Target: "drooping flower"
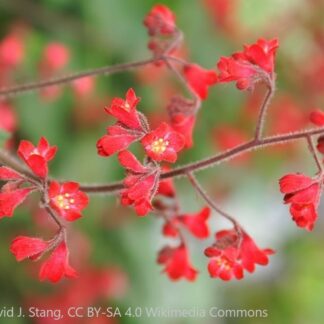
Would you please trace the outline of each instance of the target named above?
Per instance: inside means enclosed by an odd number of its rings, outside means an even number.
[[[206,249],[205,250],[205,255],[210,258],[210,261],[208,267],[209,272],[212,277],[218,277],[223,280],[230,280],[234,278],[238,279],[242,279],[244,275],[243,270],[254,273],[256,264],[266,266],[269,262],[268,255],[275,253],[270,249],[260,249],[249,235],[242,229],[240,229],[240,235],[235,228],[228,230],[223,230],[216,233],[216,240],[214,244]]]
[[[22,140],[19,145],[17,153],[20,157],[36,175],[43,178],[47,177],[48,173],[48,167],[47,163],[54,158],[57,150],[57,146],[50,146],[46,138],[42,137],[36,147],[30,142],[25,140]]]
[[[226,247],[228,248],[222,250],[212,247],[210,247],[205,250],[205,255],[210,258],[208,265],[208,269],[209,273],[212,278],[219,278],[225,281],[231,280],[231,279],[235,278],[239,280],[243,278],[243,270],[242,266],[238,260],[238,255],[239,251],[235,248],[231,247]]]
[[[163,122],[160,126],[145,136],[141,141],[142,145],[143,145],[147,155],[154,160],[158,162],[164,161],[168,162],[173,163],[177,160],[177,153],[183,148],[185,143],[184,138],[181,134],[173,130],[167,123]]]
[[[190,100],[181,96],[175,96],[171,98],[170,102],[167,107],[168,112],[170,119],[170,124],[173,129],[184,136],[185,140],[185,148],[190,148],[193,144],[193,131],[195,126],[196,120],[196,115],[197,109],[196,104],[194,100]]]
[[[175,32],[176,28],[175,17],[174,13],[165,5],[158,4],[154,6],[144,19],[144,24],[148,30],[149,35],[153,36],[158,35],[162,35],[167,36],[171,35]]]
[[[12,186],[7,186],[8,190],[4,190],[3,187],[0,193],[0,219],[4,217],[12,217],[15,210],[17,206],[19,206],[33,190],[33,188],[15,188],[15,186],[12,187],[14,188],[9,188]]]
[[[217,65],[220,71],[219,78],[219,82],[228,82],[235,81],[238,89],[243,90],[253,87],[254,83],[260,80],[262,80],[269,84],[269,80],[273,79],[274,65],[274,61],[277,49],[279,45],[277,38],[269,41],[260,38],[255,44],[244,46],[244,51],[233,54],[231,57],[221,57],[221,58]]]
[[[49,246],[49,242],[43,240],[39,238],[23,236],[17,236],[12,242],[10,248],[10,250],[16,258],[17,261],[21,261],[27,258],[34,260],[39,258],[47,249]]]
[[[133,143],[140,140],[143,137],[144,133],[142,132],[130,130],[117,124],[107,128],[107,134],[101,137],[97,142],[96,147],[97,145],[98,154],[105,157],[109,156],[126,149]]]
[[[208,95],[208,87],[216,84],[218,80],[217,73],[213,70],[207,70],[203,68],[196,64],[189,64],[184,66],[183,73],[184,71],[184,76],[190,87],[202,100],[206,99]]]
[[[137,113],[136,107],[140,100],[140,98],[136,96],[135,92],[131,87],[126,94],[126,99],[118,98],[113,99],[110,106],[106,107],[105,110],[108,114],[116,118],[118,122],[128,128],[142,131],[143,129],[138,112]]]
[[[77,273],[69,264],[69,252],[65,242],[63,240],[55,249],[52,253],[48,260],[43,263],[39,273],[39,277],[40,281],[48,280],[54,283],[59,282],[63,277],[72,278],[77,278]]]
[[[87,195],[83,192],[79,190],[80,187],[78,183],[74,182],[65,182],[61,184],[55,181],[52,181],[49,186],[48,194],[50,199],[50,204],[52,208],[56,210],[58,214],[68,221],[74,221],[82,216],[81,212],[88,204],[89,200]]]
[[[193,214],[185,214],[177,217],[178,221],[182,223],[196,238],[203,239],[208,237],[209,235],[209,228],[207,223],[206,223],[210,216],[210,210],[207,206],[197,213]]]
[[[324,112],[318,109],[317,109],[315,110],[314,110],[310,113],[309,118],[312,123],[317,126],[324,126]]]
[[[153,209],[151,202],[157,191],[160,170],[158,166],[154,165],[143,166],[130,151],[121,151],[118,156],[120,164],[126,169],[127,175],[124,181],[125,188],[122,192],[121,201],[122,205],[133,205],[138,216],[144,216]]]
[[[181,245],[177,247],[173,247],[167,246],[165,247],[159,252],[157,262],[159,264],[164,265],[164,272],[168,275],[170,279],[175,281],[183,278],[189,281],[194,281],[198,273],[192,266],[189,259],[187,247],[183,244],[179,244]]]
[[[294,221],[296,222],[297,226],[304,228],[309,231],[313,229],[315,221],[317,220],[317,209],[319,204],[321,189],[321,187],[319,183],[320,179],[313,179],[302,174],[289,174],[279,179],[280,191],[285,194],[284,199],[285,204],[290,204],[290,212]]]

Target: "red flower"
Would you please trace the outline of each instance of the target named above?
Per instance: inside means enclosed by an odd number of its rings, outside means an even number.
[[[131,129],[142,130],[143,129],[136,107],[140,100],[136,95],[133,89],[129,89],[126,94],[126,99],[118,98],[114,98],[110,106],[105,108],[106,112],[116,118],[118,122]]]
[[[177,132],[182,134],[184,136],[185,142],[185,147],[188,148],[192,147],[193,143],[193,138],[192,140],[193,135],[193,131],[195,126],[196,120],[196,116],[194,115],[190,115],[186,116],[185,114],[179,114],[181,113],[177,114],[174,114],[171,118],[171,125],[173,129]]]
[[[311,122],[315,125],[318,126],[324,126],[324,112],[318,109],[315,110],[311,112],[309,117]]]
[[[2,65],[12,67],[16,66],[22,62],[24,55],[24,47],[22,41],[22,39],[16,35],[12,34],[5,37],[0,43],[0,65]]]
[[[18,236],[13,240],[11,245],[10,250],[14,255],[15,256],[17,261],[21,261],[27,258],[34,260],[38,258],[46,251],[49,246],[49,242],[47,242],[39,238],[30,237],[22,236]]]
[[[301,174],[289,174],[279,179],[280,191],[285,194],[284,199],[285,204],[291,203],[290,212],[293,219],[299,227],[305,228],[306,230],[311,231],[317,218],[317,210],[319,202],[321,189],[318,179],[314,180],[308,177]]]
[[[225,82],[236,81],[237,89],[243,90],[252,87],[255,82],[259,80],[263,80],[269,82],[268,78],[273,79],[274,64],[274,60],[279,43],[277,39],[267,41],[263,39],[259,39],[255,44],[244,46],[243,52],[239,52],[232,55],[232,57],[222,57],[217,65],[220,71],[220,75],[219,76],[220,82]]]
[[[324,136],[320,136],[317,140],[317,146],[316,146],[318,151],[322,154],[324,154]]]
[[[21,141],[18,148],[18,154],[21,158],[29,167],[36,175],[45,178],[48,174],[48,167],[47,162],[53,159],[55,155],[57,150],[57,146],[50,146],[47,140],[42,136],[36,148],[31,142],[24,140]]]
[[[49,194],[50,202],[51,207],[57,211],[60,216],[69,221],[73,221],[81,217],[81,212],[88,204],[89,199],[87,195],[83,192],[79,190],[79,184],[74,182],[67,182],[60,184],[53,180],[50,184],[48,194]]]
[[[185,214],[177,217],[178,220],[185,225],[188,229],[196,238],[203,239],[208,237],[209,235],[209,228],[207,224],[206,223],[210,215],[210,210],[207,206],[200,211],[200,212],[193,214]]]
[[[40,280],[43,281],[47,279],[53,283],[60,281],[64,276],[68,278],[77,278],[77,273],[69,264],[68,260],[69,252],[65,242],[62,242],[52,253],[48,260],[42,264],[39,275]]]
[[[158,190],[157,194],[172,198],[173,197],[175,197],[176,193],[175,187],[173,182],[172,178],[167,178],[169,179],[161,180],[159,183]],[[169,167],[163,166],[162,169],[163,172],[169,171],[170,169]]]
[[[143,137],[144,133],[136,131],[129,130],[117,124],[118,125],[111,126],[106,129],[108,134],[103,136],[98,140],[97,145],[98,154],[102,156],[109,156],[120,151],[127,149],[129,145],[136,141],[140,140]]]
[[[43,63],[46,69],[53,71],[56,71],[61,69],[68,63],[70,55],[69,50],[66,46],[60,43],[56,43],[54,42],[49,44],[45,47],[44,52]]]
[[[173,12],[167,7],[163,5],[159,4],[154,6],[144,19],[144,25],[148,28],[148,32],[151,36],[158,35],[170,35],[174,33],[176,29],[175,16]]]
[[[136,213],[140,216],[145,216],[153,208],[151,202],[153,198],[157,191],[160,169],[155,166],[143,166],[130,151],[121,151],[118,156],[120,163],[127,171],[127,176],[124,181],[124,184],[126,188],[122,193],[121,202],[124,205],[134,205]]]
[[[189,64],[184,67],[183,73],[184,71],[184,76],[192,90],[203,100],[207,99],[208,93],[208,87],[213,85],[217,83],[218,79],[216,72],[212,70],[208,70],[204,69],[198,65],[196,64]]]
[[[20,174],[8,167],[3,166],[1,167],[0,168],[0,180],[4,181],[17,180],[23,180],[23,178]]]
[[[205,250],[205,255],[210,258],[208,265],[208,269],[209,273],[212,278],[216,278],[218,277],[223,280],[226,281],[233,279],[234,277],[239,280],[243,278],[243,269],[241,265],[238,261],[238,253],[239,253],[237,249],[232,247],[228,247],[222,250],[212,247],[210,247]]]
[[[6,131],[11,133],[15,131],[17,127],[17,118],[14,110],[12,106],[7,103],[3,102],[1,102],[0,105],[0,117],[1,115],[0,124],[0,129],[2,129]]]
[[[8,190],[0,192],[0,218],[5,217],[12,217],[14,212],[15,208],[22,203],[33,189],[34,188],[22,188],[20,189],[14,188],[9,190]]]
[[[162,123],[159,127],[145,136],[141,141],[148,156],[154,160],[159,162],[164,160],[168,162],[173,163],[177,160],[177,154],[184,146],[184,138],[181,134],[174,131],[171,128],[167,123]]]
[[[243,270],[253,273],[255,269],[255,264],[263,265],[267,265],[269,261],[268,255],[275,253],[270,249],[260,249],[249,235],[242,229],[240,229],[240,237],[236,229],[223,230],[216,233],[216,241],[213,246],[209,247],[205,250],[205,255],[211,259],[208,266],[209,273],[213,277],[218,277],[223,280],[230,280],[234,278],[239,279],[243,278]]]
[[[191,281],[195,280],[198,272],[194,269],[190,263],[186,246],[182,243],[179,247],[173,248],[168,246],[163,248],[159,253],[157,261],[159,265],[160,264],[165,266],[164,270],[167,274],[171,280],[178,280],[183,278]]]

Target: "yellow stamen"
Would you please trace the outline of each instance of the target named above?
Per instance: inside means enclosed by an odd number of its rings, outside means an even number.
[[[163,138],[159,138],[159,139],[154,141],[151,146],[151,148],[154,153],[161,154],[164,152],[169,144],[169,141],[165,141]]]

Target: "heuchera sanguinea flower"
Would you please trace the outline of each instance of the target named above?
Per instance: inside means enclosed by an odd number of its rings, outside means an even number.
[[[140,100],[136,95],[133,89],[129,89],[126,94],[126,99],[118,98],[113,98],[111,105],[105,108],[105,111],[110,115],[117,119],[117,123],[114,125],[107,128],[107,134],[100,138],[97,143],[98,154],[102,156],[108,156],[121,151],[127,149],[130,144],[141,139],[145,135],[146,127],[144,117],[141,118],[136,108],[137,105]]]
[[[173,163],[177,160],[177,153],[183,148],[185,143],[184,138],[181,134],[175,131],[166,123],[162,123],[160,126],[145,136],[141,141],[142,145],[143,145],[147,155],[154,160],[158,162],[164,161],[168,162]]]
[[[68,63],[70,56],[70,52],[68,48],[63,44],[56,42],[54,42],[47,45],[44,50],[43,56],[43,60],[42,64],[44,64],[44,68],[45,68],[52,71],[56,71],[62,69]]]
[[[168,36],[173,34],[176,29],[175,16],[173,12],[166,6],[161,4],[156,4],[147,15],[144,20],[144,25],[148,28],[148,32],[151,36],[160,35],[164,35]]]
[[[131,88],[127,91],[125,100],[117,97],[112,99],[111,105],[105,108],[105,111],[110,115],[116,118],[118,122],[131,129],[142,130],[143,128],[136,108],[138,103],[140,102],[140,98],[136,96],[135,91]]]
[[[110,156],[116,153],[126,149],[134,142],[138,141],[142,138],[144,133],[130,130],[117,124],[107,128],[107,134],[103,136],[98,140],[96,145],[97,147],[98,154],[105,157]]]
[[[197,213],[191,214],[184,214],[180,216],[177,217],[178,221],[184,225],[191,233],[193,235],[197,238],[202,239],[207,238],[209,235],[209,228],[207,222],[210,216],[210,210],[207,206]]]
[[[69,252],[67,248],[66,243],[63,241],[58,245],[52,253],[48,260],[43,263],[39,273],[39,277],[40,281],[48,280],[54,283],[59,282],[63,277],[72,278],[77,278],[77,273],[69,264]]]
[[[233,54],[231,57],[221,57],[221,58],[217,65],[220,71],[219,78],[219,82],[228,82],[235,81],[238,89],[243,90],[252,87],[255,82],[262,80],[268,82],[267,78],[272,79],[274,70],[274,60],[279,43],[277,39],[273,39],[269,41],[260,38],[255,44],[244,46],[244,51]]]
[[[21,63],[23,59],[24,55],[24,48],[22,40],[18,35],[12,34],[10,34],[0,41],[0,65],[2,68],[11,67],[9,68],[14,67]]]
[[[12,217],[15,210],[17,206],[21,204],[31,192],[34,188],[17,188],[15,189],[9,190],[4,191],[3,188],[0,194],[0,219],[3,217]]]
[[[213,277],[218,277],[221,279],[226,281],[234,278],[238,279],[242,279],[244,275],[244,270],[252,273],[255,269],[255,264],[263,265],[267,265],[269,261],[268,255],[274,254],[274,251],[270,249],[260,249],[253,240],[244,230],[240,229],[240,237],[235,228],[230,230],[223,230],[216,233],[216,242],[205,250],[205,255],[210,258],[208,266],[208,270],[212,278]]]
[[[52,208],[56,210],[58,214],[68,221],[74,221],[82,216],[81,212],[88,204],[89,199],[87,195],[83,192],[79,190],[79,184],[75,182],[65,182],[61,184],[55,181],[52,181],[49,186],[48,194],[50,199],[50,204]]]
[[[188,83],[191,89],[203,100],[207,99],[208,93],[208,87],[217,84],[218,78],[216,72],[212,70],[207,70],[203,68],[196,64],[189,64],[185,65],[183,70],[184,76]]]
[[[284,201],[286,204],[290,204],[290,212],[294,221],[296,222],[297,226],[304,228],[309,231],[313,229],[315,221],[317,220],[317,210],[320,198],[321,188],[319,183],[319,179],[313,179],[302,174],[289,174],[279,179],[280,189],[281,193],[285,194]]]
[[[168,275],[170,279],[175,281],[183,278],[193,282],[196,278],[198,272],[192,266],[190,262],[187,249],[184,244],[180,244],[180,246],[176,247],[172,247],[168,246],[164,247],[159,253],[157,260],[158,264],[164,265],[164,272]]]
[[[315,125],[318,126],[324,126],[324,112],[318,109],[315,110],[311,112],[309,117],[311,122]]]
[[[124,205],[134,205],[135,210],[138,216],[144,216],[153,209],[151,202],[153,198],[157,191],[160,171],[159,167],[155,166],[143,166],[130,151],[121,151],[118,156],[120,164],[126,169],[127,175],[124,181],[124,185],[127,188],[122,191],[121,202]]]
[[[52,160],[56,154],[57,148],[56,146],[50,146],[46,138],[42,137],[36,147],[30,142],[26,140],[21,141],[17,152],[20,157],[36,175],[43,178],[47,177],[48,173],[48,161]]]
[[[34,260],[38,259],[47,249],[49,246],[49,242],[43,240],[39,238],[23,236],[17,236],[12,242],[10,248],[10,250],[16,258],[17,261],[21,261],[28,258]]]
[[[190,115],[186,115],[182,113],[178,113],[180,114],[176,114],[172,115],[170,125],[171,123],[171,127],[177,132],[180,133],[184,136],[185,142],[185,148],[189,148],[192,147],[193,143],[193,132],[195,125],[196,121],[196,117],[194,114]]]

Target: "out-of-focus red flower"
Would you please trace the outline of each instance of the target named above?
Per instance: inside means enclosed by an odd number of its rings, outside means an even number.
[[[266,266],[269,262],[268,254],[269,256],[275,252],[270,249],[260,249],[249,235],[245,231],[240,229],[240,236],[235,228],[228,230],[223,230],[216,233],[216,242],[205,250],[205,255],[211,259],[208,265],[208,269],[211,277],[218,277],[221,279],[226,281],[234,278],[238,279],[242,279],[244,275],[243,271],[254,272],[256,264]]]
[[[30,142],[26,140],[22,140],[19,145],[17,153],[20,157],[36,175],[45,178],[48,174],[48,167],[47,163],[54,158],[57,150],[57,146],[50,146],[46,138],[42,137],[36,147]]]
[[[53,283],[57,283],[59,281],[64,277],[71,278],[77,278],[77,273],[69,264],[69,252],[65,242],[63,240],[55,249],[52,253],[48,260],[43,263],[40,270],[39,274],[39,278],[41,281],[48,280]]]
[[[324,126],[324,112],[318,109],[311,111],[309,118],[312,123],[317,126]]]
[[[248,136],[241,130],[239,128],[227,125],[222,125],[213,131],[213,140],[219,150],[222,151],[230,149],[240,145],[248,141]],[[239,163],[243,163],[249,161],[251,157],[249,153],[235,158],[233,161]]]
[[[49,242],[43,240],[39,238],[23,236],[17,236],[12,242],[10,248],[10,250],[16,258],[17,261],[21,261],[27,258],[34,260],[38,258],[46,251],[49,246]]]
[[[317,220],[317,209],[319,204],[321,189],[319,182],[319,179],[313,179],[302,174],[289,174],[282,177],[279,181],[280,189],[281,193],[285,194],[284,199],[285,204],[291,204],[290,208],[290,212],[294,221],[296,222],[297,226],[304,228],[309,231],[313,229],[315,221]]]
[[[237,0],[204,0],[203,2],[207,9],[209,14],[211,14],[219,30],[219,27],[223,31],[232,35],[238,30],[237,22],[235,21],[237,9]]]
[[[203,68],[196,64],[189,64],[184,66],[183,73],[184,71],[184,76],[188,83],[191,89],[203,100],[207,99],[208,93],[208,88],[213,85],[217,84],[218,78],[216,72],[213,70],[207,70]]]
[[[220,71],[219,78],[219,82],[228,82],[235,81],[238,89],[243,90],[253,87],[254,83],[260,80],[262,80],[268,83],[273,77],[274,67],[274,61],[277,49],[279,45],[278,40],[274,39],[267,41],[263,39],[259,39],[255,44],[244,46],[244,51],[233,54],[231,57],[221,57],[221,58],[217,65]]]
[[[7,67],[11,68],[15,67],[21,63],[24,57],[24,47],[23,40],[18,35],[12,34],[10,34],[0,41],[0,66],[3,67],[7,68]]]
[[[164,161],[168,162],[173,163],[177,160],[177,153],[184,147],[185,141],[183,135],[173,130],[168,124],[163,122],[159,127],[148,134],[141,140],[142,145],[143,145],[147,155],[154,160],[159,162]]]
[[[317,140],[317,146],[316,146],[318,151],[322,154],[324,154],[324,136],[320,136]]]
[[[177,220],[185,226],[196,238],[203,239],[207,238],[210,234],[209,229],[207,222],[210,216],[210,210],[207,206],[197,213],[193,214],[185,214],[177,217]]]
[[[13,108],[9,103],[1,102],[0,103],[0,117],[1,115],[0,122],[0,129],[4,130],[11,133],[15,131],[17,127],[17,118]]]
[[[52,181],[49,186],[48,194],[50,199],[50,204],[52,208],[56,210],[58,214],[68,221],[74,221],[82,216],[81,212],[88,204],[89,199],[87,195],[83,192],[79,190],[79,184],[75,182],[65,182],[61,184],[55,181]]]
[[[176,192],[174,184],[172,178],[168,178],[168,179],[161,180],[159,183],[157,194],[172,198],[173,197],[175,197]],[[165,172],[170,170],[170,168],[165,166],[163,168],[162,166],[162,171],[164,171]]]
[[[93,92],[95,85],[95,79],[92,77],[84,77],[73,81],[72,86],[72,88],[74,92],[77,99],[79,98],[77,97],[85,97],[89,96]]]
[[[153,36],[158,35],[164,35],[168,36],[173,34],[176,29],[175,16],[173,12],[166,6],[161,4],[156,4],[147,15],[144,20],[144,24],[148,30],[149,35]]]
[[[68,48],[63,44],[56,42],[55,42],[48,44],[44,49],[42,63],[46,69],[53,71],[55,71],[59,70],[63,68],[68,64],[70,56],[70,52]]]
[[[138,216],[145,216],[153,208],[151,202],[153,198],[157,191],[160,171],[159,167],[153,166],[143,166],[130,151],[121,151],[118,156],[120,164],[127,170],[127,175],[124,182],[126,189],[122,191],[121,202],[124,205],[134,205],[136,212]]]
[[[196,278],[198,272],[192,266],[189,259],[187,248],[184,244],[177,247],[173,247],[167,246],[162,249],[159,253],[157,260],[158,264],[164,265],[164,270],[171,280],[175,280],[186,279],[189,281],[194,281]]]

